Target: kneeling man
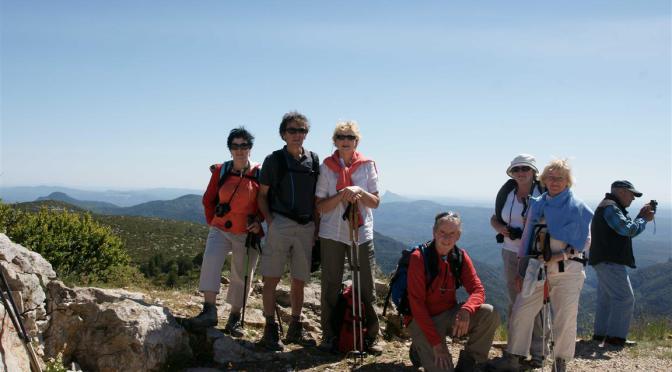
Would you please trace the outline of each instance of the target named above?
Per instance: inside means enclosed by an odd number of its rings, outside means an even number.
[[[497,313],[492,306],[484,303],[485,291],[468,254],[455,246],[461,235],[461,221],[459,216],[451,211],[436,216],[433,231],[433,239],[424,251],[429,259],[426,265],[422,250],[415,250],[411,256],[408,269],[408,297],[412,315],[410,319],[409,330],[412,339],[411,354],[412,359],[418,358],[425,371],[453,371],[453,362],[446,343],[446,335],[453,337],[467,336],[468,340],[465,349],[461,351],[455,371],[472,371],[476,363],[481,363],[487,360],[494,335],[500,321]],[[467,301],[461,305],[456,302],[456,282],[461,283],[469,294]],[[437,264],[434,278],[428,283],[426,269]],[[453,263],[451,270],[451,263],[461,259],[461,265]],[[453,271],[455,267],[459,267],[459,274]]]

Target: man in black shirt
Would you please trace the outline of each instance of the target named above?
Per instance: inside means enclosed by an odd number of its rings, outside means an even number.
[[[277,285],[283,274],[288,258],[290,262],[291,288],[290,294],[292,319],[284,342],[312,346],[316,344],[315,340],[308,338],[304,331],[301,320],[305,282],[310,278],[311,252],[315,240],[314,203],[315,187],[319,170],[319,160],[316,154],[303,148],[303,144],[309,129],[309,122],[305,116],[297,112],[291,112],[284,115],[279,131],[287,145],[266,157],[261,170],[258,198],[259,209],[265,216],[268,228],[267,243],[263,251],[260,270],[264,278],[263,299],[263,307],[266,324],[261,344],[271,350],[283,350],[283,345],[279,338],[279,329],[273,315],[276,304],[275,294]]]

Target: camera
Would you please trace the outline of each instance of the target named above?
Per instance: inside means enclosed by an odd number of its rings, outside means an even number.
[[[652,211],[655,213],[657,208],[658,202],[655,200],[651,200],[649,203],[650,206]]]
[[[507,228],[509,232],[509,238],[512,240],[517,240],[522,238],[523,231],[521,228],[517,228],[507,227]]]
[[[521,239],[522,237],[523,230],[520,228],[507,226],[507,229],[509,233],[509,237],[512,241],[513,240]],[[496,238],[497,243],[501,243],[500,244],[504,242],[504,235],[502,234],[498,234],[497,233]]]
[[[221,203],[216,206],[215,211],[215,215],[218,217],[222,217],[227,214],[231,211],[231,207],[229,203]]]

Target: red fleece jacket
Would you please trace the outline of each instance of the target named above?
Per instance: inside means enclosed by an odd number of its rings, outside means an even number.
[[[410,306],[413,316],[407,320],[414,319],[421,328],[430,344],[434,347],[442,341],[432,321],[431,317],[438,315],[452,308],[457,304],[456,300],[455,281],[450,269],[450,264],[439,258],[438,273],[428,290],[426,289],[425,266],[421,251],[417,249],[411,256],[409,264],[407,288]],[[485,292],[471,260],[466,251],[462,250],[464,254],[461,276],[462,284],[469,295],[468,300],[460,307],[472,314],[485,302]]]

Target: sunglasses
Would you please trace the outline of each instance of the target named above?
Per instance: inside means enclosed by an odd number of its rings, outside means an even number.
[[[230,150],[248,150],[252,148],[252,144],[248,143],[242,143],[240,144],[232,143],[229,147]]]
[[[348,135],[339,134],[335,135],[335,137],[336,140],[348,140],[353,141],[357,140],[357,136],[353,135]]]
[[[531,170],[531,167],[527,166],[518,166],[511,168],[511,170],[512,173],[521,172],[526,172]]]
[[[286,132],[290,134],[307,134],[309,129],[301,127],[299,128],[289,127],[291,128],[286,128],[285,131]]]

